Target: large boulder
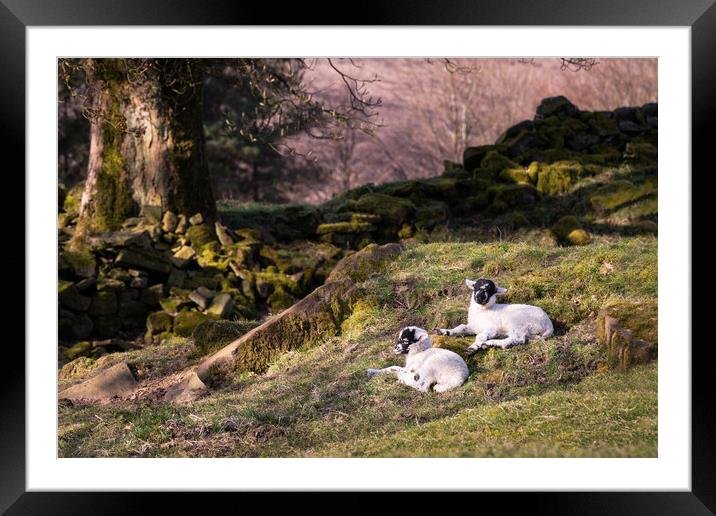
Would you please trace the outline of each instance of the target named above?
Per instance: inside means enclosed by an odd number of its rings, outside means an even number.
[[[536,110],[535,120],[543,120],[552,116],[556,116],[561,118],[568,117],[573,117],[579,114],[580,110],[564,96],[556,96],[543,99]]]
[[[138,383],[133,373],[126,362],[121,362],[101,372],[95,376],[81,383],[65,389],[59,393],[59,399],[68,399],[74,402],[99,402],[104,403],[109,402],[114,398],[125,398],[129,396],[136,390]]]
[[[285,310],[209,357],[198,366],[197,374],[204,383],[211,385],[224,382],[237,372],[246,371],[263,372],[276,357],[289,350],[312,347],[341,332],[341,324],[351,313],[352,307],[358,296],[358,290],[350,279],[345,279],[325,284],[291,307]]]

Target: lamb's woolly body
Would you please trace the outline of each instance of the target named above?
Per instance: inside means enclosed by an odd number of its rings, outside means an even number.
[[[523,335],[528,338],[542,337],[547,338],[553,334],[553,324],[545,312],[539,307],[521,304],[500,304],[496,303],[486,308],[471,300],[468,312],[468,325],[475,335],[479,334],[481,329],[493,328],[497,335],[512,335],[519,336]]]
[[[433,390],[437,392],[443,392],[460,386],[465,382],[469,374],[465,361],[457,354],[449,350],[432,347],[432,341],[423,329],[415,328],[421,332],[417,341],[410,345],[405,367],[393,366],[382,369],[368,369],[367,374],[371,376],[378,374],[393,373],[397,375],[399,383],[407,385],[423,392]]]
[[[496,304],[496,296],[506,293],[505,289],[491,285],[496,293],[490,296],[487,302],[481,304],[475,301],[475,296],[472,296],[468,310],[468,323],[451,329],[441,329],[437,330],[439,334],[452,336],[475,335],[475,342],[468,348],[468,352],[474,352],[478,349],[489,347],[498,347],[505,348],[517,344],[521,344],[536,338],[550,338],[553,334],[553,324],[545,312],[540,308],[532,305],[514,304]],[[472,287],[477,283],[467,279],[465,283]],[[505,336],[498,340],[497,336]]]

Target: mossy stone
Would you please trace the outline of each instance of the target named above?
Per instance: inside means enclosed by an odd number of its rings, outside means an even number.
[[[488,193],[492,201],[492,207],[495,207],[496,204],[503,205],[508,208],[521,208],[532,205],[537,201],[539,194],[535,188],[530,184],[513,184],[509,185],[497,184],[488,189]]]
[[[554,235],[560,244],[569,245],[585,245],[589,243],[591,239],[589,234],[582,226],[578,219],[574,216],[568,215],[560,218],[551,228]]]
[[[218,318],[214,315],[183,309],[177,315],[174,320],[174,333],[181,337],[189,337],[197,326],[201,323],[208,320],[215,320]]]
[[[498,176],[502,181],[509,183],[524,184],[530,184],[531,182],[530,176],[525,168],[520,167],[516,168],[503,169]]]
[[[91,303],[91,297],[81,295],[75,284],[71,282],[63,280],[59,280],[58,285],[58,299],[61,305],[76,312],[87,311]]]
[[[199,324],[194,330],[192,334],[192,342],[196,349],[202,354],[207,354],[221,348],[237,339],[259,325],[258,321],[205,321]]]
[[[146,320],[147,333],[150,335],[154,335],[163,332],[171,331],[173,320],[171,316],[162,310],[158,312],[154,312],[149,315]]]
[[[463,157],[463,168],[468,171],[472,171],[480,167],[482,161],[490,151],[500,153],[506,151],[507,147],[506,145],[498,145],[485,145],[473,147],[468,147],[464,150]]]
[[[377,193],[370,193],[360,197],[356,202],[356,207],[358,211],[379,215],[384,223],[399,226],[408,220],[415,213],[415,206],[410,200],[403,198]]]
[[[584,172],[584,167],[580,163],[573,161],[559,161],[549,164],[542,164],[538,172],[537,189],[541,192],[547,195],[558,195],[570,191]]]
[[[77,276],[86,278],[94,276],[96,272],[96,261],[92,253],[88,250],[77,250],[75,251],[67,251],[62,254],[63,258]]]
[[[64,352],[65,357],[69,360],[74,360],[80,357],[88,357],[93,355],[94,351],[91,342],[86,341],[82,341],[76,343]]]
[[[277,312],[288,308],[294,304],[296,300],[293,296],[286,291],[283,286],[278,286],[271,295],[267,298],[267,304],[271,307],[272,311]]]
[[[482,160],[480,164],[480,168],[488,171],[492,171],[496,173],[509,168],[519,168],[519,164],[507,157],[495,151],[489,151]]]
[[[206,246],[212,243],[219,244],[213,227],[206,224],[198,224],[196,225],[192,225],[186,229],[185,235],[194,250],[200,255]]]
[[[615,209],[653,193],[657,190],[656,185],[651,181],[636,185],[626,180],[615,180],[595,191],[589,198],[592,207],[596,210],[602,211]]]
[[[118,304],[117,297],[114,291],[108,291],[100,291],[95,293],[93,297],[88,311],[92,315],[96,316],[109,315],[116,313],[118,310]]]

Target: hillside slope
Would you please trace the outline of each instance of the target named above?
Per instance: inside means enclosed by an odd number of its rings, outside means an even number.
[[[509,243],[413,243],[384,265],[366,272],[355,284],[360,293],[337,333],[310,347],[292,349],[271,362],[265,373],[239,372],[199,400],[177,406],[152,397],[138,397],[103,405],[59,403],[59,456],[115,456],[528,456],[653,457],[657,455],[657,364],[640,365],[625,373],[607,370],[605,349],[597,342],[595,317],[600,308],[617,300],[653,304],[657,294],[657,239],[653,236],[627,237],[576,247],[559,247]],[[510,290],[506,302],[526,302],[542,306],[555,321],[557,337],[506,350],[492,349],[467,358],[471,376],[463,387],[444,394],[421,393],[400,385],[391,377],[366,378],[365,369],[400,363],[390,349],[399,328],[412,323],[430,329],[463,322],[469,297],[462,282],[464,277],[490,277]],[[68,364],[60,372],[60,389],[75,384],[123,360],[132,368],[141,386],[194,366],[203,360],[207,352],[179,337],[162,344]],[[435,338],[435,344],[464,353],[470,339]]]

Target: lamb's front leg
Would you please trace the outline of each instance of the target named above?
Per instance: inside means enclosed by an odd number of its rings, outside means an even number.
[[[466,324],[462,324],[450,329],[439,329],[439,328],[435,330],[438,335],[453,336],[475,335],[475,332]]]
[[[497,331],[493,329],[484,329],[476,335],[474,343],[467,348],[467,354],[471,355],[480,349],[484,349],[488,341],[497,335]]]
[[[380,369],[374,369],[370,368],[366,370],[367,375],[370,377],[380,374],[395,373],[399,375],[401,372],[406,371],[405,368],[398,366],[391,366],[386,368]]]
[[[513,335],[502,339],[494,339],[488,340],[483,343],[483,347],[499,347],[503,349],[516,345],[520,344],[524,344],[526,341],[526,337],[522,336],[517,336]]]

